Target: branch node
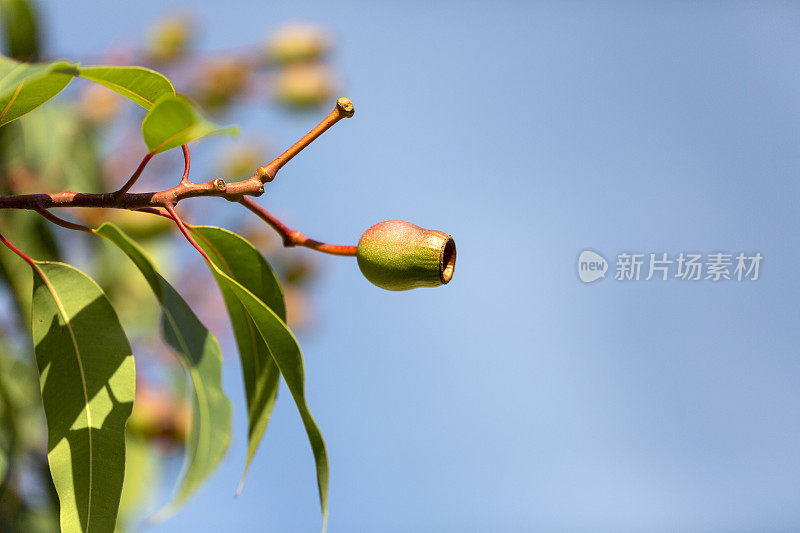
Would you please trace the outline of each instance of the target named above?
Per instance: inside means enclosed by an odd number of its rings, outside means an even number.
[[[224,179],[220,178],[216,178],[213,182],[214,187],[219,191],[221,192],[225,192],[227,188],[227,185]]]
[[[262,166],[255,171],[254,177],[258,179],[261,183],[270,182],[274,179],[274,175],[270,175],[270,174],[266,166]]]

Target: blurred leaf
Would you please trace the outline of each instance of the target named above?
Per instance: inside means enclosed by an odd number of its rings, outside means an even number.
[[[291,393],[303,422],[315,460],[319,495],[323,519],[323,531],[327,523],[327,495],[329,472],[326,448],[321,433],[308,408],[305,397],[304,384],[305,377],[302,353],[296,339],[284,322],[267,304],[238,282],[229,276],[215,264],[209,265],[223,292],[229,291],[239,300],[250,316],[261,338],[267,346]]]
[[[26,0],[0,0],[0,14],[3,20],[5,43],[5,53],[11,57],[26,61],[36,61],[39,57],[39,35],[36,10],[32,4]]]
[[[126,438],[126,453],[125,476],[121,497],[117,530],[122,532],[133,530],[138,512],[149,503],[155,476],[155,460],[145,439],[128,434]]]
[[[10,398],[5,386],[4,380],[0,380],[0,490],[3,487],[10,464],[15,451],[16,431],[15,407]],[[5,370],[4,365],[0,365],[0,371]],[[0,352],[0,359],[5,357]]]
[[[125,424],[132,411],[135,385],[135,366],[131,348],[113,309],[98,285],[82,272],[66,264],[51,262],[35,262],[32,307],[32,334],[40,378],[41,391],[48,430],[48,458],[52,477],[60,499],[62,531],[113,530],[117,514],[125,469]]]
[[[162,328],[165,341],[179,354],[189,373],[193,384],[193,418],[186,453],[186,462],[183,479],[172,503],[158,513],[160,518],[164,518],[175,511],[202,482],[206,480],[222,459],[229,444],[231,420],[231,406],[221,387],[221,373],[222,361],[220,345],[217,340],[202,324],[179,294],[159,273],[154,264],[140,246],[113,224],[105,222],[94,232],[115,244],[134,262],[148,282],[163,310]]]
[[[280,374],[267,345],[261,337],[252,319],[233,291],[224,283],[219,283],[232,324],[241,360],[248,411],[248,456],[239,488],[241,492],[244,477],[266,429],[276,398]],[[286,313],[281,287],[273,271],[263,256],[250,243],[240,236],[222,228],[203,226],[189,227],[196,237],[197,241],[220,269],[247,289],[273,310],[280,319],[285,321]]]
[[[78,74],[77,65],[63,60],[47,63],[34,64],[30,63],[22,63],[0,55],[0,126],[8,123],[33,110],[53,97],[68,85],[74,75]]]
[[[160,73],[143,67],[135,66],[88,66],[79,68],[80,76],[100,84],[114,91],[147,109],[151,109],[156,101],[163,96],[168,95],[175,96],[175,91],[170,81]]]
[[[16,123],[20,130],[15,149],[23,164],[39,179],[38,183],[32,184],[33,190],[20,192],[41,192],[44,187],[50,190],[64,189],[85,192],[101,192],[103,188],[97,142],[93,135],[82,124],[73,107],[57,102],[52,102],[35,113],[28,114]]]
[[[36,448],[42,435],[43,423],[41,416],[41,404],[40,393],[36,377],[37,371],[19,359],[3,335],[0,333],[0,457],[0,488],[9,462],[16,454]]]
[[[217,134],[238,134],[239,127],[222,127],[204,118],[192,103],[184,97],[167,95],[158,100],[146,116],[142,124],[142,132],[145,142],[150,153],[159,153],[180,146],[200,137]]]

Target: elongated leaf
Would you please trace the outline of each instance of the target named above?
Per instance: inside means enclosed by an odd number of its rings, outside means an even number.
[[[159,518],[164,518],[176,510],[202,482],[206,480],[224,456],[230,440],[231,406],[221,387],[221,373],[222,361],[220,345],[215,337],[207,330],[172,286],[160,275],[153,262],[139,246],[116,226],[110,223],[104,223],[94,232],[118,246],[138,267],[153,291],[163,310],[162,328],[165,341],[176,352],[187,369],[193,385],[193,418],[186,453],[186,460],[183,479],[171,504],[159,512]]]
[[[0,55],[0,126],[12,121],[33,110],[53,97],[66,87],[77,72],[77,65],[61,60],[50,63],[32,64],[18,62]]]
[[[248,408],[248,456],[239,488],[240,492],[244,477],[267,427],[276,398],[280,374],[267,345],[261,337],[252,319],[233,291],[225,284],[219,283],[232,324],[240,356]],[[285,322],[286,318],[284,300],[280,285],[273,271],[265,259],[252,244],[239,235],[221,228],[205,226],[190,227],[199,243],[220,269],[247,289],[273,310],[278,317]]]
[[[60,499],[60,522],[62,531],[112,531],[117,515],[125,468],[125,424],[132,410],[135,385],[135,366],[131,348],[113,309],[102,291],[92,279],[69,265],[52,262],[37,262],[34,268],[34,284],[32,304],[32,334],[48,431],[48,458],[52,478]]]
[[[236,135],[239,127],[222,127],[204,118],[192,103],[184,97],[168,95],[158,100],[146,116],[142,124],[142,132],[145,142],[150,153],[159,153],[187,143],[200,137],[217,134],[229,134]]]
[[[305,375],[302,354],[298,342],[284,321],[262,300],[227,274],[215,264],[208,264],[224,294],[227,290],[240,301],[252,320],[261,338],[267,346],[294,400],[305,428],[315,460],[320,503],[323,516],[323,532],[327,523],[327,496],[329,469],[325,444],[320,431],[309,410],[305,397]]]
[[[79,68],[79,76],[100,84],[120,94],[145,108],[149,110],[160,97],[167,95],[175,96],[175,92],[171,82],[160,73],[143,67],[135,66],[88,66]]]

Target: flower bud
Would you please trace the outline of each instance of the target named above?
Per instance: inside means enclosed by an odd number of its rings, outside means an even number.
[[[297,110],[313,108],[328,103],[333,93],[339,85],[330,72],[325,66],[316,64],[293,64],[282,69],[275,80],[274,92],[277,100],[282,104]]]
[[[269,60],[279,64],[318,61],[328,52],[331,46],[331,39],[323,29],[315,25],[303,24],[289,24],[277,30],[266,46],[266,55]]]
[[[456,247],[452,237],[440,231],[424,229],[405,221],[389,220],[374,225],[365,231],[357,245],[357,259],[360,270],[369,281],[381,288],[398,291],[421,287],[434,287],[448,283],[453,275],[456,257]]]
[[[131,433],[150,439],[155,439],[168,448],[183,445],[186,441],[191,412],[189,405],[183,400],[165,391],[153,388],[143,384],[137,388],[133,411],[126,427]]]
[[[194,40],[194,22],[189,15],[177,14],[158,20],[151,30],[146,48],[150,59],[157,62],[168,62],[179,58],[185,54]]]

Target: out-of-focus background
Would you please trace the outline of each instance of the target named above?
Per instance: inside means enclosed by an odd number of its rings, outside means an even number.
[[[121,2],[41,0],[48,52],[92,64],[109,52],[136,46],[157,18],[176,11],[190,14],[197,23],[197,49],[204,53],[252,46],[289,21],[300,21],[324,28],[334,44],[327,64],[340,87],[319,112],[293,113],[253,97],[243,111],[226,118],[275,154],[309,129],[340,94],[354,100],[356,116],[338,125],[283,170],[259,201],[312,238],[354,244],[366,226],[395,217],[453,234],[459,250],[454,279],[447,287],[390,294],[364,281],[353,260],[295,252],[312,261],[317,275],[304,297],[312,323],[302,334],[309,404],[326,438],[331,466],[329,531],[707,531],[794,530],[800,528],[800,370],[798,312],[800,124],[800,5],[789,3],[683,3],[363,2],[154,1]],[[320,523],[312,456],[300,420],[284,389],[241,496],[233,498],[246,454],[244,398],[234,345],[224,320],[208,325],[223,340],[225,387],[234,404],[233,445],[222,466],[181,512],[152,531],[315,531]],[[614,280],[617,253],[759,253],[764,257],[757,281]],[[184,205],[192,221],[239,227],[250,214],[235,205],[200,198]],[[586,285],[577,278],[577,256],[584,249],[599,251],[611,264],[605,279]],[[232,140],[194,143],[195,175],[215,175],[218,153]],[[174,458],[153,486],[153,509],[167,500],[181,464]],[[214,281],[198,264],[195,285]],[[256,226],[267,243],[278,244],[266,226]]]

